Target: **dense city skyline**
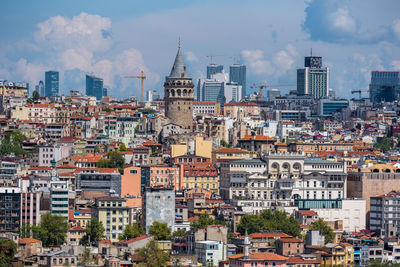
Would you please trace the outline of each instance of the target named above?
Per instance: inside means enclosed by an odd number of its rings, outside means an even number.
[[[303,66],[303,58],[313,49],[315,55],[322,56],[324,64],[331,69],[330,87],[340,96],[348,98],[352,97],[350,90],[367,89],[372,70],[400,70],[400,17],[396,12],[400,7],[399,1],[298,1],[294,2],[251,1],[244,4],[239,1],[192,1],[188,2],[170,1],[166,3],[159,1],[149,3],[124,1],[117,4],[101,1],[81,3],[73,2],[53,4],[49,1],[27,2],[15,1],[4,6],[0,32],[8,38],[0,44],[0,78],[15,81],[23,80],[30,83],[32,89],[44,76],[44,71],[55,70],[60,71],[60,93],[66,94],[71,88],[85,92],[85,74],[92,74],[104,79],[104,86],[110,89],[110,95],[122,98],[140,94],[139,81],[122,79],[126,75],[137,75],[143,69],[148,78],[145,83],[145,89],[162,92],[162,83],[169,72],[178,38],[181,36],[184,56],[190,75],[195,81],[206,74],[205,70],[209,60],[206,56],[211,54],[222,55],[214,58],[215,62],[228,67],[236,56],[239,62],[247,66],[248,85],[263,82],[270,84],[296,83],[296,69]],[[9,27],[11,20],[14,27]]]

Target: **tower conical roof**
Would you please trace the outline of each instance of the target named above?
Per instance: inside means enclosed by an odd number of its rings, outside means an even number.
[[[188,77],[186,71],[186,66],[185,66],[181,50],[180,43],[179,41],[179,45],[177,54],[175,59],[174,64],[171,70],[171,72],[169,76],[169,78],[186,78]]]

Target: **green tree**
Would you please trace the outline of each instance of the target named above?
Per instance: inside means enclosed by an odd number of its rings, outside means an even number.
[[[7,239],[0,239],[0,266],[11,266],[11,263],[17,251],[17,245],[13,240]]]
[[[105,229],[102,223],[97,218],[93,218],[86,224],[85,234],[81,240],[81,244],[86,245],[90,245],[91,243],[95,243],[105,238]]]
[[[19,130],[15,130],[15,131],[7,133],[2,139],[1,142],[0,151],[0,155],[8,155],[12,153],[19,156],[20,155],[25,155],[26,151],[22,148],[22,142],[26,140],[26,137]]]
[[[85,247],[85,248],[82,254],[81,264],[86,267],[87,265],[88,267],[91,261],[91,251],[89,247]]]
[[[123,143],[122,142],[119,149],[121,152],[126,151],[127,151],[126,145]]]
[[[125,158],[117,151],[110,151],[112,152],[108,152],[105,159],[100,159],[97,163],[97,167],[100,168],[118,168],[120,173],[123,173],[123,166],[125,162]]]
[[[146,266],[159,267],[166,266],[166,265],[169,260],[169,255],[161,250],[158,246],[156,242],[157,241],[151,240],[145,247],[138,249],[136,254],[144,260],[143,262],[138,265],[141,266]]]
[[[174,231],[172,235],[174,237],[186,237],[186,231],[183,229],[179,229],[175,231]]]
[[[150,234],[153,235],[155,240],[170,240],[171,238],[171,230],[166,223],[163,223],[155,221],[153,224],[153,225],[150,226],[149,231]]]
[[[130,224],[126,226],[125,227],[122,235],[119,236],[119,239],[122,240],[129,240],[140,236],[145,234],[145,231],[142,225],[138,223],[133,223],[135,224]]]
[[[102,111],[107,112],[111,112],[111,109],[108,107],[106,107],[102,109],[104,110]]]
[[[32,95],[33,102],[34,101],[35,101],[39,100],[40,96],[39,92],[36,90],[35,90]]]
[[[247,228],[248,233],[260,232],[260,230],[281,231],[287,234],[294,236],[300,236],[301,229],[299,224],[296,219],[292,216],[288,216],[284,211],[275,210],[275,211],[268,209],[260,213],[259,216],[255,215],[247,214],[242,217],[240,222],[238,226],[238,231],[243,235]]]
[[[65,242],[65,238],[67,234],[69,227],[67,220],[62,216],[56,215],[52,215],[49,211],[41,217],[41,221],[38,228],[35,231],[37,235],[38,239],[42,240],[43,246],[53,246],[60,245]]]
[[[220,146],[225,147],[231,147],[231,145],[224,140],[221,140],[220,142]]]
[[[319,230],[320,234],[324,236],[325,238],[325,243],[329,243],[333,242],[334,238],[335,238],[335,234],[331,227],[321,218],[320,218],[314,222],[314,223],[310,228],[310,230]]]
[[[223,221],[219,221],[221,220],[214,219],[208,214],[202,214],[199,216],[199,220],[191,222],[191,229],[196,229],[205,227],[209,225],[218,225],[216,224],[225,225],[226,227],[226,223]]]
[[[391,138],[387,137],[386,137],[381,140],[381,141],[374,144],[374,147],[381,150],[382,152],[386,152],[390,150],[392,147],[392,142]]]

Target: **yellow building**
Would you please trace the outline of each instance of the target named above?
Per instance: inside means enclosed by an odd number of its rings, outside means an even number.
[[[344,266],[353,266],[354,259],[353,254],[353,248],[351,244],[343,243],[337,244],[329,243],[324,246],[323,249],[325,252],[329,253],[329,256],[325,257],[324,258],[321,263],[322,265],[331,266],[339,265]]]
[[[183,179],[182,184],[183,188],[188,189],[192,189],[197,188],[206,189],[214,193],[218,194],[219,190],[219,178],[218,171],[213,165],[203,164],[196,164],[194,165],[187,165],[183,166]]]
[[[99,220],[103,225],[106,231],[105,230],[106,239],[112,242],[117,242],[119,235],[123,233],[123,229],[130,223],[129,216],[129,209],[126,205],[126,200],[118,197],[110,197],[101,197],[96,199],[96,203],[93,209],[93,216]]]
[[[196,135],[195,140],[190,140],[185,143],[171,145],[171,156],[172,158],[180,156],[185,155],[189,152],[193,151],[196,156],[206,157],[207,158],[211,158],[212,146],[212,141],[206,140],[201,136],[197,136]]]
[[[212,152],[212,163],[215,164],[221,161],[234,160],[244,159],[253,158],[257,158],[257,154],[253,152],[249,152],[249,151],[238,148],[230,148],[222,147],[218,149],[213,151]]]
[[[76,227],[71,227],[68,231],[68,243],[71,244],[78,245],[85,234],[85,230],[84,228],[79,226],[74,226]]]
[[[13,107],[10,111],[10,118],[13,119],[22,121],[23,120],[28,120],[29,118],[29,108],[26,106],[15,106],[17,107]]]
[[[28,96],[28,90],[27,88],[14,85],[1,85],[0,88],[0,95],[7,96],[5,95],[22,96]]]

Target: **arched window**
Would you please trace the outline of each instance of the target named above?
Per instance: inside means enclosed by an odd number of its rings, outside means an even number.
[[[179,88],[177,91],[177,96],[181,96],[181,90]]]

